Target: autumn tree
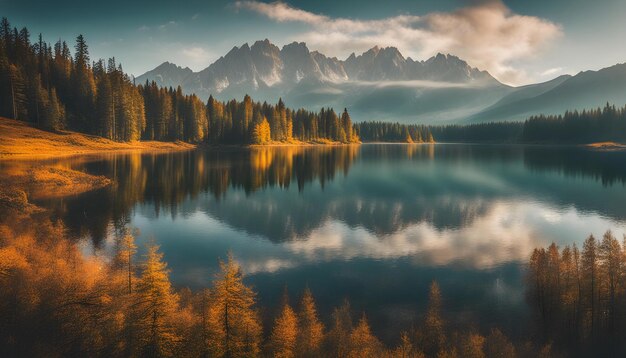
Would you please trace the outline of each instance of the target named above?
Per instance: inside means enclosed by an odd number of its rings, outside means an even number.
[[[383,351],[383,346],[377,338],[373,334],[368,323],[365,315],[363,315],[356,326],[350,334],[350,349],[347,357],[360,358],[365,358],[372,357],[370,358],[380,357]]]
[[[324,325],[320,322],[313,296],[309,288],[307,287],[304,292],[300,305],[300,310],[298,315],[299,321],[299,327],[297,343],[297,351],[299,356],[314,356],[318,354],[324,338]]]
[[[296,356],[296,340],[298,336],[298,322],[296,314],[286,301],[285,302],[279,316],[275,320],[270,340],[273,354],[274,357],[281,358],[290,358]]]
[[[350,305],[348,300],[345,300],[342,306],[335,308],[332,314],[332,326],[327,336],[329,353],[336,357],[347,357],[350,350],[350,335],[353,328]]]
[[[581,268],[583,289],[587,293],[583,298],[588,308],[588,314],[590,325],[589,332],[593,340],[595,336],[596,326],[597,325],[598,301],[598,245],[595,236],[591,235],[584,241],[583,248],[581,255]]]
[[[162,357],[173,356],[181,339],[173,329],[173,323],[178,306],[178,297],[172,290],[168,275],[167,264],[162,260],[163,256],[158,250],[159,246],[152,244],[148,248],[141,270],[141,275],[136,286],[136,301],[134,307],[135,313],[134,322],[138,329],[138,354],[154,357]]]
[[[446,340],[444,324],[444,321],[441,315],[441,309],[442,301],[440,289],[437,282],[433,281],[430,286],[428,308],[424,320],[421,331],[420,347],[423,347],[425,353],[429,356],[434,356],[445,349]]]
[[[487,337],[484,342],[484,352],[486,357],[493,358],[514,358],[518,355],[516,353],[515,346],[511,342],[498,328],[492,329],[490,333]]]
[[[243,283],[243,275],[240,267],[230,253],[226,262],[220,261],[220,271],[215,277],[212,295],[212,303],[208,313],[208,319],[210,328],[209,339],[208,339],[212,356],[227,357],[255,356],[259,354],[260,348],[260,341],[262,330],[254,307],[255,303],[255,293]]]
[[[266,118],[264,116],[261,121],[254,125],[254,129],[252,137],[254,144],[267,144],[271,139],[271,133],[270,126]]]
[[[127,278],[128,293],[131,294],[133,285],[134,269],[133,256],[137,251],[137,247],[134,241],[134,236],[127,230],[125,230],[124,235],[120,241],[115,260],[116,266],[120,269],[124,271]]]
[[[479,334],[474,332],[470,332],[462,337],[461,343],[460,356],[467,358],[485,358],[486,356],[483,350],[485,338]]]
[[[615,333],[618,301],[622,289],[622,285],[623,265],[624,267],[622,248],[619,242],[613,235],[611,231],[607,231],[604,235],[602,240],[598,248],[598,257],[601,264],[599,268],[602,285],[603,297],[607,303],[608,312],[607,310],[609,332]]]

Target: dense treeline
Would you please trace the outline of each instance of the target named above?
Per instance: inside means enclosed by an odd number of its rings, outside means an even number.
[[[510,123],[504,122],[495,122],[491,123],[485,123],[465,125],[456,125],[434,126],[428,127],[433,135],[439,142],[456,143],[510,143],[519,142],[521,134],[524,124],[519,122],[514,122]]]
[[[605,107],[580,111],[568,111],[561,115],[545,115],[533,116],[522,122],[497,122],[462,125],[429,126],[379,122],[364,122],[356,125],[362,140],[369,142],[375,141],[412,143],[413,142],[428,142],[432,141],[452,143],[456,142],[475,143],[529,143],[552,144],[583,144],[608,141],[622,143],[626,143],[626,107],[618,108],[607,103]]]
[[[359,143],[358,133],[353,129],[353,124],[346,108],[339,117],[332,108],[324,109],[317,113],[300,109],[296,111],[287,108],[281,99],[275,106],[264,103],[254,102],[249,96],[245,96],[242,102],[232,100],[225,103],[217,101],[211,95],[207,105],[210,132],[209,142],[219,144],[243,143],[264,144],[274,141],[281,142],[291,142],[295,139],[300,141],[317,142],[331,141],[345,143]]]
[[[413,143],[434,143],[434,139],[429,127],[422,125],[404,125],[399,123],[379,122],[363,122],[355,125],[355,127],[359,134],[360,138],[365,141],[372,142],[390,142]]]
[[[194,293],[188,289],[175,290],[170,283],[167,266],[157,246],[150,244],[141,259],[136,258],[137,247],[131,234],[123,231],[116,239],[114,256],[109,261],[99,257],[85,258],[78,245],[64,238],[64,226],[45,221],[24,231],[0,227],[0,356],[56,357],[64,356],[119,357],[318,357],[520,357],[550,356],[550,345],[538,349],[530,343],[516,346],[500,331],[494,328],[486,337],[473,329],[452,332],[445,319],[441,293],[436,282],[431,285],[427,310],[415,328],[401,334],[395,347],[387,347],[373,334],[365,314],[355,315],[347,300],[328,317],[320,317],[312,294],[308,289],[303,292],[295,306],[285,297],[270,327],[262,327],[262,309],[258,308],[255,291],[245,284],[242,270],[232,256],[220,263],[220,269],[212,279],[210,287]]]
[[[12,28],[4,17],[0,24],[0,116],[27,121],[47,130],[68,129],[97,135],[118,141],[150,140],[223,143],[234,144],[263,144],[271,142],[290,142],[294,140],[351,143],[357,143],[359,139],[346,109],[340,116],[331,109],[323,109],[317,113],[286,108],[281,99],[277,105],[254,103],[248,95],[240,102],[233,100],[223,103],[210,98],[206,104],[195,95],[185,95],[180,88],[159,88],[154,82],[136,85],[114,59],[91,61],[87,43],[82,35],[77,36],[73,56],[67,43],[60,40],[52,46],[44,41],[40,34],[36,43],[31,43],[30,34],[27,28]]]
[[[624,356],[626,349],[623,338],[626,328],[626,236],[622,245],[608,230],[600,241],[592,235],[586,239],[581,250],[574,244],[561,249],[554,243],[547,248],[535,249],[530,260],[528,275],[528,300],[535,314],[542,338],[546,340],[552,340],[581,355],[593,352],[598,356]]]
[[[611,141],[621,143],[626,143],[626,107],[618,108],[607,103],[605,107],[590,110],[576,111],[570,111],[566,112],[562,115],[553,115],[547,116],[543,115],[530,117],[524,124],[522,137],[522,141],[527,142],[569,143],[576,144]]]

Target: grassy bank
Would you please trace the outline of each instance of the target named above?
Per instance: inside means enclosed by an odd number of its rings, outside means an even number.
[[[125,143],[112,141],[104,138],[67,131],[63,131],[56,133],[49,132],[37,129],[23,122],[4,118],[0,118],[0,160],[15,159],[45,159],[66,156],[118,152],[151,151],[172,151],[193,149],[194,145],[181,142],[169,142],[147,141]]]
[[[103,176],[95,176],[72,169],[68,166],[44,159],[83,155],[110,153],[179,151],[193,149],[194,145],[180,142],[172,143],[152,141],[127,143],[116,142],[99,137],[66,131],[55,133],[40,130],[22,122],[0,117],[0,210],[9,208],[21,212],[30,212],[36,209],[29,201],[34,200],[75,195],[110,185],[113,181]]]

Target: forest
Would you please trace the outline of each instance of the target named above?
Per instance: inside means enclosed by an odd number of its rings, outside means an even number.
[[[37,224],[25,219],[21,224],[0,225],[0,336],[0,356],[58,357],[65,356],[118,357],[315,357],[548,357],[554,353],[550,344],[539,345],[529,342],[514,343],[495,327],[484,334],[471,327],[453,329],[448,323],[442,294],[436,281],[430,286],[428,307],[413,329],[400,333],[394,346],[384,345],[375,335],[369,325],[366,312],[354,312],[347,299],[328,317],[321,317],[317,310],[314,295],[308,288],[292,300],[286,290],[276,310],[258,307],[255,291],[245,283],[245,277],[236,259],[230,254],[220,264],[220,270],[212,277],[207,277],[207,288],[196,291],[171,286],[167,265],[156,244],[149,244],[144,255],[138,257],[133,233],[123,229],[115,239],[115,252],[110,259],[98,256],[84,256],[78,244],[65,236],[65,229],[62,223],[40,218]],[[269,314],[271,324],[264,328],[264,323]]]
[[[308,142],[317,143],[401,142],[408,143],[461,142],[575,144],[612,141],[621,143],[626,142],[626,108],[608,104],[603,108],[579,111],[569,111],[561,115],[543,115],[530,117],[526,121],[507,123],[499,122],[462,125],[411,125],[377,121],[354,123],[346,108],[339,114],[331,108],[323,108],[316,112],[303,109],[292,110],[280,99],[276,105],[256,102],[246,95],[241,101],[233,100],[222,102],[210,97],[206,103],[195,95],[184,94],[181,88],[162,88],[153,83],[135,84],[114,58],[91,61],[87,42],[82,35],[77,36],[73,53],[66,42],[60,40],[53,45],[44,41],[41,33],[33,43],[29,29],[12,27],[7,19],[0,20],[0,116],[22,120],[44,129],[55,131],[66,129],[119,141],[151,140],[217,144],[256,144]]]
[[[38,127],[53,131],[65,129],[91,134],[118,141],[152,140],[220,144],[266,144],[272,142],[291,142],[295,141],[357,143],[359,139],[346,108],[340,115],[328,107],[317,112],[288,109],[281,99],[276,105],[254,102],[248,95],[241,101],[232,100],[224,103],[211,98],[205,103],[195,95],[183,94],[181,88],[160,88],[154,83],[135,84],[114,58],[91,61],[87,43],[83,35],[77,36],[73,55],[66,41],[60,40],[53,45],[44,41],[41,34],[33,44],[28,28],[13,28],[5,17],[0,23],[0,116],[29,122]]]
[[[608,103],[602,108],[578,111],[568,111],[560,115],[544,115],[532,116],[523,122],[500,122],[480,123],[464,125],[457,124],[445,125],[408,125],[396,123],[376,122],[357,123],[356,128],[363,142],[401,142],[405,143],[426,142],[469,143],[517,143],[540,144],[587,144],[599,142],[607,142],[626,143],[626,106],[618,108]]]
[[[626,318],[624,308],[626,304],[626,236],[621,244],[611,231],[607,231],[599,241],[592,234],[585,240],[581,250],[575,245],[560,248],[554,243],[548,247],[535,249],[530,259],[527,280],[527,297],[534,314],[538,332],[541,339],[551,341],[575,351],[598,354],[605,356],[623,356],[626,346],[622,338],[626,328]],[[598,347],[602,347],[603,351],[597,351]]]

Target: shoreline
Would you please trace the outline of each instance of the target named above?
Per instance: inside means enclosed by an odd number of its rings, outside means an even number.
[[[195,149],[197,145],[181,142],[140,141],[128,143],[109,140],[101,137],[68,131],[62,131],[57,133],[49,132],[33,127],[26,123],[12,119],[0,118],[0,161],[34,161],[75,156],[106,154],[112,153],[163,152],[185,151]]]

